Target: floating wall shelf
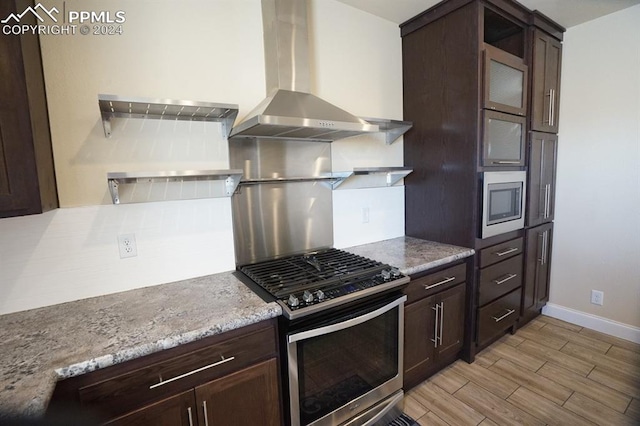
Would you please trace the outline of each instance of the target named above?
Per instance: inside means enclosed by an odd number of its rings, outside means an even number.
[[[386,119],[374,118],[368,118],[360,117],[364,120],[372,124],[378,125],[380,132],[385,133],[385,140],[387,144],[391,144],[397,140],[401,136],[409,130],[413,125],[413,123],[409,121],[403,121]]]
[[[158,201],[221,197],[233,195],[242,177],[242,171],[234,169],[228,170],[178,171],[148,172],[112,172],[107,174],[109,190],[114,204],[137,202]],[[121,185],[131,186],[125,197],[122,197]]]
[[[111,136],[111,119],[115,117],[122,118],[142,118],[173,120],[221,122],[223,134],[228,137],[238,113],[238,105],[204,102],[147,98],[136,98],[99,94],[98,99],[105,134],[106,138]]]

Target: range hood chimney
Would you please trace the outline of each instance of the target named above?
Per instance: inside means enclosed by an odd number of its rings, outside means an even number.
[[[309,93],[310,89],[310,80],[306,0],[262,0],[263,30],[266,72],[267,98],[252,110],[243,121],[232,129],[230,137],[298,139],[329,142],[352,136],[380,131],[378,126],[367,122]]]

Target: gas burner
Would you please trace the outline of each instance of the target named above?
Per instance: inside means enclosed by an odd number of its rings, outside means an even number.
[[[409,278],[404,276],[398,269],[370,259],[337,249],[329,249],[320,251],[247,265],[239,268],[249,278],[276,298],[279,304],[283,307],[284,315],[290,319],[298,318],[374,294],[395,289],[409,282]]]

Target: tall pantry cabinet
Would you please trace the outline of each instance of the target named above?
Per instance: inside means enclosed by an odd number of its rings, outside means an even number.
[[[532,71],[530,86],[530,106],[528,176],[525,245],[525,270],[520,323],[524,324],[539,314],[549,297],[549,284],[555,198],[558,136],[560,85],[562,54],[562,41],[564,29],[535,11],[530,18],[530,40],[529,59]]]
[[[466,295],[465,329],[471,336],[472,348],[465,348],[466,358],[472,360],[475,352],[495,340],[507,330],[516,330],[523,308],[522,303],[527,293],[527,316],[538,312],[548,293],[548,262],[541,264],[543,241],[546,255],[551,251],[551,230],[545,229],[544,237],[527,233],[537,225],[547,226],[553,218],[553,197],[555,193],[555,156],[558,139],[550,132],[557,128],[557,119],[562,28],[542,15],[510,0],[446,0],[402,24],[404,118],[415,124],[404,136],[404,162],[415,171],[405,179],[405,211],[406,235],[474,248],[477,253],[467,274],[473,290]],[[524,171],[528,173],[529,210],[525,210],[525,228],[485,238],[481,237],[482,207],[482,184],[484,173],[495,171]],[[500,93],[492,84],[493,80],[513,82],[519,89]],[[507,148],[500,138],[509,135]]]

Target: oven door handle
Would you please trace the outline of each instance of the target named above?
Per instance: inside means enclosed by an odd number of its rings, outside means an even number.
[[[335,332],[361,324],[379,316],[403,304],[407,300],[407,296],[405,295],[386,305],[366,314],[345,321],[310,330],[288,335],[287,340],[289,344],[299,341],[308,339]]]

